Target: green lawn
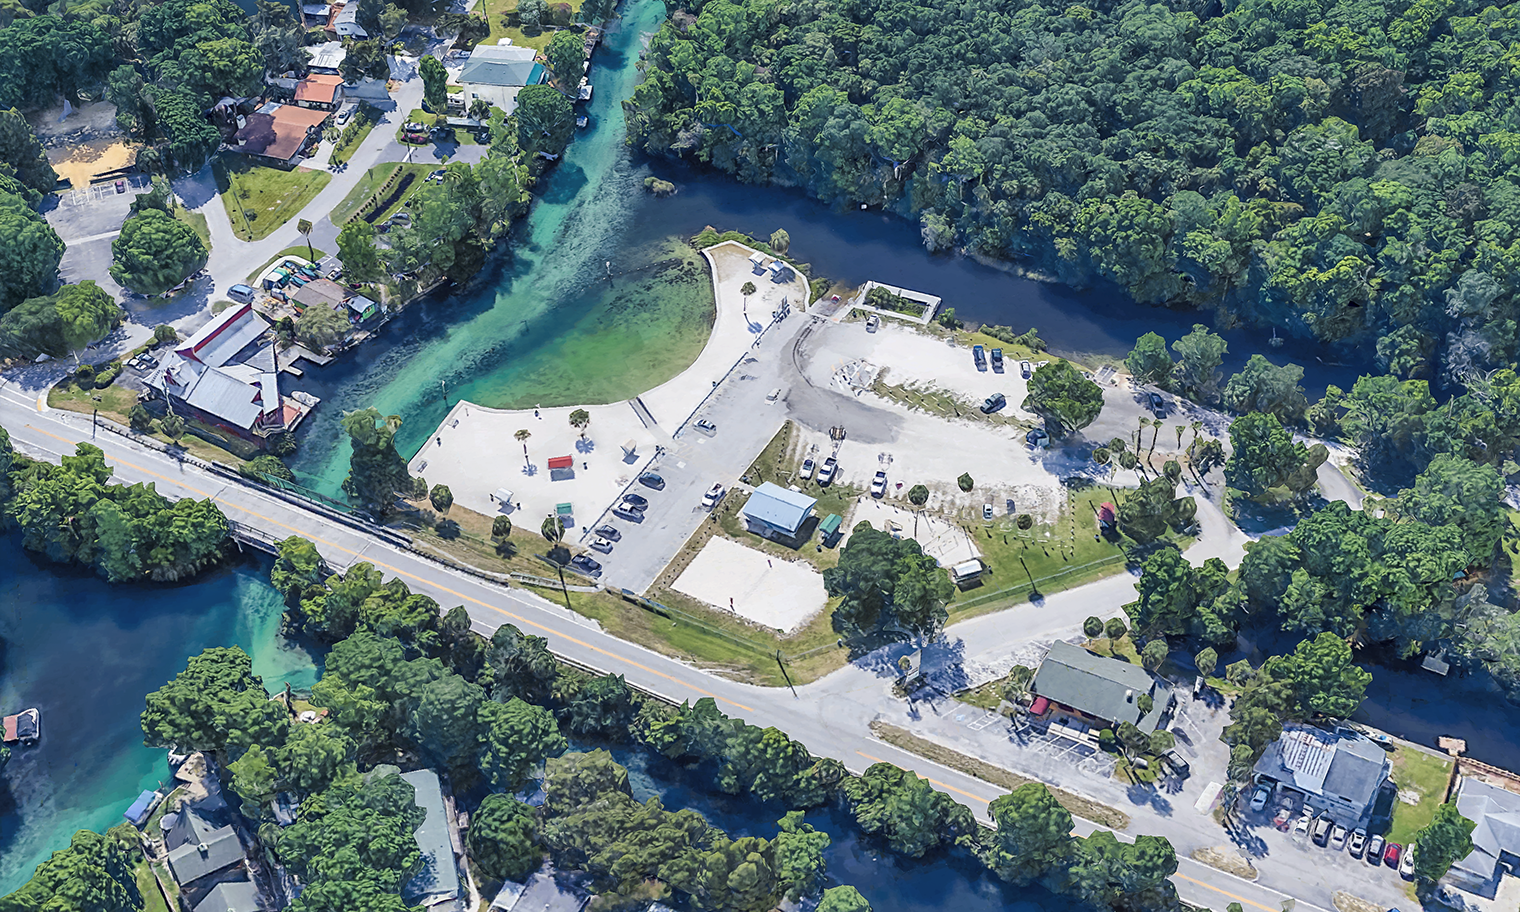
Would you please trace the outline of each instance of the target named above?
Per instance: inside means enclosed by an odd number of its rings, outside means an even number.
[[[1394,751],[1392,758],[1393,769],[1392,780],[1401,793],[1419,793],[1420,801],[1412,806],[1397,798],[1393,801],[1392,822],[1386,837],[1388,841],[1408,845],[1413,839],[1416,833],[1432,820],[1438,807],[1444,800],[1453,762],[1452,758],[1432,754],[1405,746],[1401,746]]]
[[[374,166],[363,175],[350,193],[332,210],[330,217],[335,225],[341,226],[358,213],[374,194],[398,171],[415,173],[416,177],[406,193],[377,217],[376,222],[381,220],[403,204],[406,198],[422,185],[422,178],[435,168],[431,165],[420,163],[388,163]]]
[[[349,123],[342,128],[341,136],[348,140],[340,146],[335,142],[331,160],[338,163],[347,162],[354,152],[362,143],[375,126],[380,112],[366,105],[360,105]],[[370,116],[365,116],[365,110],[370,110]]]
[[[134,872],[137,885],[144,900],[143,912],[170,912],[169,907],[146,859],[142,859],[138,863]]]
[[[207,250],[211,249],[211,238],[206,216],[198,212],[191,211],[181,206],[176,208],[174,213],[175,218],[189,225],[199,238]]]
[[[262,239],[286,223],[305,207],[332,180],[329,173],[299,167],[289,170],[258,164],[248,157],[237,155],[225,155],[213,165],[217,186],[235,233],[241,240],[250,241]]]
[[[530,47],[542,51],[546,46],[556,30],[551,28],[532,36],[525,35],[521,29],[515,26],[508,27],[504,21],[504,14],[516,10],[518,0],[483,0],[481,7],[490,25],[491,30],[489,36],[478,43],[495,45],[501,37],[511,38],[514,45]],[[573,13],[578,13],[583,0],[569,0]]]

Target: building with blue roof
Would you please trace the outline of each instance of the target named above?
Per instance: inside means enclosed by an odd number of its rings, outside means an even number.
[[[800,492],[784,488],[766,481],[754,491],[741,509],[741,514],[746,521],[749,531],[770,538],[795,539],[801,531],[814,509],[817,500]]]
[[[517,93],[524,87],[545,82],[546,72],[542,64],[535,61],[536,52],[531,48],[507,45],[480,45],[475,48],[461,70],[458,80],[463,89],[463,101],[467,111],[478,98],[510,115],[515,110]]]

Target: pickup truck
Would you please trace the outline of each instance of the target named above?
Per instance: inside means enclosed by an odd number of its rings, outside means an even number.
[[[821,485],[827,485],[831,483],[835,475],[837,468],[837,462],[835,458],[831,456],[826,459],[822,465],[818,473],[818,483]]]
[[[705,494],[702,501],[702,506],[709,509],[714,508],[722,498],[724,494],[724,487],[719,483],[715,483]]]

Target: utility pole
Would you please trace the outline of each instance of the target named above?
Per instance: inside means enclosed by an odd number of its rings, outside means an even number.
[[[795,688],[788,674],[782,659],[782,651],[778,649],[775,655],[776,660],[786,682],[794,697],[797,698]]]

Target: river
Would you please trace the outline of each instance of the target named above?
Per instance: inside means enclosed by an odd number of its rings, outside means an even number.
[[[707,225],[767,237],[778,227],[789,231],[793,256],[812,264],[813,275],[854,284],[874,279],[937,294],[964,319],[1009,325],[1019,332],[1033,326],[1057,353],[1123,357],[1142,333],[1155,330],[1173,341],[1197,322],[1212,324],[1211,314],[1140,306],[1114,286],[1077,290],[1020,277],[962,256],[932,255],[923,248],[915,225],[879,211],[834,211],[796,190],[750,186],[676,162],[633,155],[626,145],[621,101],[633,91],[642,39],[658,27],[666,14],[661,0],[626,0],[621,18],[597,52],[590,75],[595,88],[588,129],[580,131],[557,168],[549,174],[528,220],[514,232],[513,249],[463,292],[419,301],[386,327],[380,337],[327,368],[310,370],[296,386],[325,400],[306,425],[293,467],[306,485],[335,496],[347,469],[349,448],[337,423],[343,411],[373,405],[406,421],[397,439],[404,455],[414,451],[460,397],[498,408],[614,401],[650,389],[693,361],[711,324],[712,295],[706,280],[670,266],[685,241]],[[1293,339],[1274,349],[1261,331],[1236,329],[1225,333],[1231,347],[1224,367],[1232,372],[1255,352],[1306,366],[1305,387],[1317,397],[1328,382],[1348,387],[1357,371],[1314,344]],[[676,183],[675,196],[656,199],[643,188],[649,175]]]

